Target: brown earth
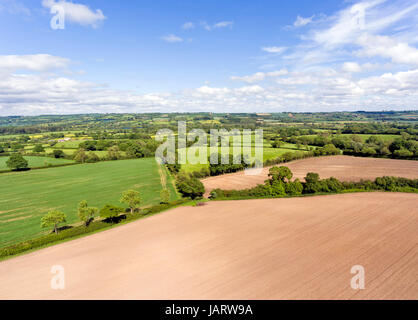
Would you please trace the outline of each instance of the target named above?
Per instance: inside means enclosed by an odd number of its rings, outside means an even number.
[[[110,230],[48,248],[9,260],[0,262],[0,299],[418,299],[418,195],[398,193],[360,193],[283,199],[213,202],[201,207],[182,207]],[[55,264],[65,267],[65,290],[51,290],[50,283],[52,278],[51,269]],[[350,271],[356,264],[365,268],[365,290],[353,290],[349,284],[353,275]]]
[[[321,178],[327,178],[334,177],[342,181],[358,181],[362,179],[375,179],[376,177],[389,176],[403,177],[414,179],[418,178],[418,161],[401,160],[374,158],[368,158],[345,156],[331,156],[327,157],[319,157],[293,161],[282,165],[289,167],[293,173],[294,177],[302,180],[308,172],[315,172],[319,174]],[[206,196],[208,196],[211,190],[219,188],[225,190],[240,190],[254,187],[268,179],[268,172],[271,167],[263,168],[261,175],[248,175],[243,172],[240,172],[218,176],[207,178],[202,180],[206,190]]]

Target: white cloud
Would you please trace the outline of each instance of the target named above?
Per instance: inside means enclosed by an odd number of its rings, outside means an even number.
[[[182,29],[186,30],[191,29],[193,29],[195,26],[193,22],[187,22],[182,25]]]
[[[312,16],[308,18],[304,18],[298,15],[296,20],[293,25],[296,27],[300,27],[308,25],[308,24],[312,23],[314,16]]]
[[[173,34],[168,34],[170,35],[163,36],[162,39],[167,42],[170,43],[174,43],[183,42],[183,39],[180,37]]]
[[[261,50],[269,53],[280,54],[281,54],[288,49],[286,48],[288,47],[279,47],[274,46],[270,47],[262,47]]]
[[[212,25],[209,24],[205,21],[201,21],[200,24],[204,29],[208,31],[212,31],[214,29],[224,28],[228,27],[232,27],[233,25],[233,21],[223,21],[215,23]]]
[[[105,20],[106,18],[103,13],[100,9],[96,9],[95,11],[91,10],[88,6],[81,4],[76,3],[63,0],[56,1],[54,0],[43,0],[42,3],[43,6],[50,9],[54,6],[60,6],[64,9],[65,17],[65,21],[68,21],[79,24],[83,26],[91,26],[95,28],[99,26],[99,24]]]
[[[230,79],[236,81],[241,81],[249,83],[252,83],[262,81],[269,77],[279,77],[288,74],[288,71],[284,69],[280,70],[279,70],[271,72],[258,72],[251,75],[243,76],[231,76]]]
[[[44,71],[53,69],[64,68],[68,66],[70,60],[60,57],[54,56],[47,54],[38,54],[34,55],[0,55],[0,70],[14,71],[19,70],[40,71]]]
[[[29,16],[31,15],[31,10],[17,0],[0,0],[0,12],[4,11],[10,14],[21,14]]]
[[[391,59],[391,60],[396,63],[418,65],[418,49],[411,46],[407,43],[400,42],[390,37],[386,36],[362,35],[364,36],[359,37],[358,42],[363,48],[358,52],[362,56],[373,57],[378,56]]]
[[[342,70],[346,72],[353,73],[357,73],[362,71],[362,69],[360,65],[356,62],[345,62],[342,67]]]
[[[213,26],[213,28],[221,28],[230,27],[234,24],[233,23],[232,21],[220,21],[222,22],[215,23]]]

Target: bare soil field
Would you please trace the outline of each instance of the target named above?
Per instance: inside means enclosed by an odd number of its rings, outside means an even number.
[[[9,260],[0,262],[0,299],[418,299],[418,195],[398,193],[359,193],[338,195],[281,199],[213,202],[201,207],[182,207],[110,230],[48,248]],[[356,264],[365,268],[365,290],[354,290],[350,287],[351,269]],[[63,266],[65,271],[65,290],[52,290],[50,285],[53,275],[50,268],[55,265]]]
[[[308,172],[315,172],[319,174],[321,178],[327,178],[334,177],[342,181],[358,181],[362,179],[372,179],[383,176],[392,176],[409,178],[414,179],[418,178],[418,161],[400,160],[389,159],[367,158],[347,156],[330,156],[326,157],[319,157],[293,161],[282,165],[289,167],[292,171],[295,178],[303,179]],[[206,178],[201,181],[205,185],[207,197],[211,190],[219,188],[226,190],[240,190],[254,187],[268,179],[268,172],[271,167],[263,168],[262,174],[256,175],[247,175],[243,172],[241,172]]]

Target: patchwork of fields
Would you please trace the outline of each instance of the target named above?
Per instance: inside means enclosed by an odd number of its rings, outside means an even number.
[[[60,210],[67,214],[67,223],[73,223],[77,221],[77,205],[82,200],[87,200],[90,206],[101,207],[108,203],[121,206],[119,200],[123,191],[130,189],[139,190],[145,206],[160,203],[161,181],[165,181],[172,200],[178,198],[172,179],[168,176],[165,168],[160,169],[154,158],[102,162],[91,164],[86,164],[24,172],[0,174],[0,192],[2,196],[0,200],[0,247],[8,245],[32,238],[42,233],[50,231],[40,229],[40,222],[41,216],[54,209]],[[166,175],[165,179],[161,179],[160,173]]]

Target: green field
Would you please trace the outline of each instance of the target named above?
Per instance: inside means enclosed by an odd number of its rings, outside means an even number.
[[[56,165],[69,163],[73,163],[75,161],[71,160],[63,159],[58,159],[47,157],[28,156],[24,156],[24,157],[28,162],[30,168],[41,167],[46,167],[49,165]],[[6,164],[6,163],[9,158],[10,157],[0,157],[0,170],[7,170],[9,169]]]
[[[271,159],[275,159],[282,155],[286,153],[291,152],[300,151],[305,152],[307,151],[302,148],[303,149],[298,149],[296,145],[288,143],[284,143],[280,148],[264,147],[263,150],[263,161],[269,160]],[[192,164],[188,163],[184,165],[182,165],[182,171],[189,173],[201,170],[203,168],[208,168],[208,164]],[[230,154],[232,154],[232,146],[230,149]],[[208,155],[210,155],[210,152],[208,147]],[[254,149],[253,151],[253,156],[254,154]],[[191,148],[187,149],[190,150]]]
[[[158,166],[154,158],[102,162],[93,164],[87,164],[15,173],[5,173],[0,175],[0,192],[2,196],[0,200],[0,247],[8,245],[32,238],[42,233],[50,231],[40,229],[40,218],[47,212],[54,209],[60,210],[67,213],[67,223],[74,223],[78,221],[76,207],[81,200],[87,200],[90,206],[102,207],[107,203],[122,206],[119,200],[123,191],[132,189],[140,191],[144,206],[160,203],[160,192],[164,180],[171,196],[171,201],[178,198],[171,177],[167,175],[167,169]]]

